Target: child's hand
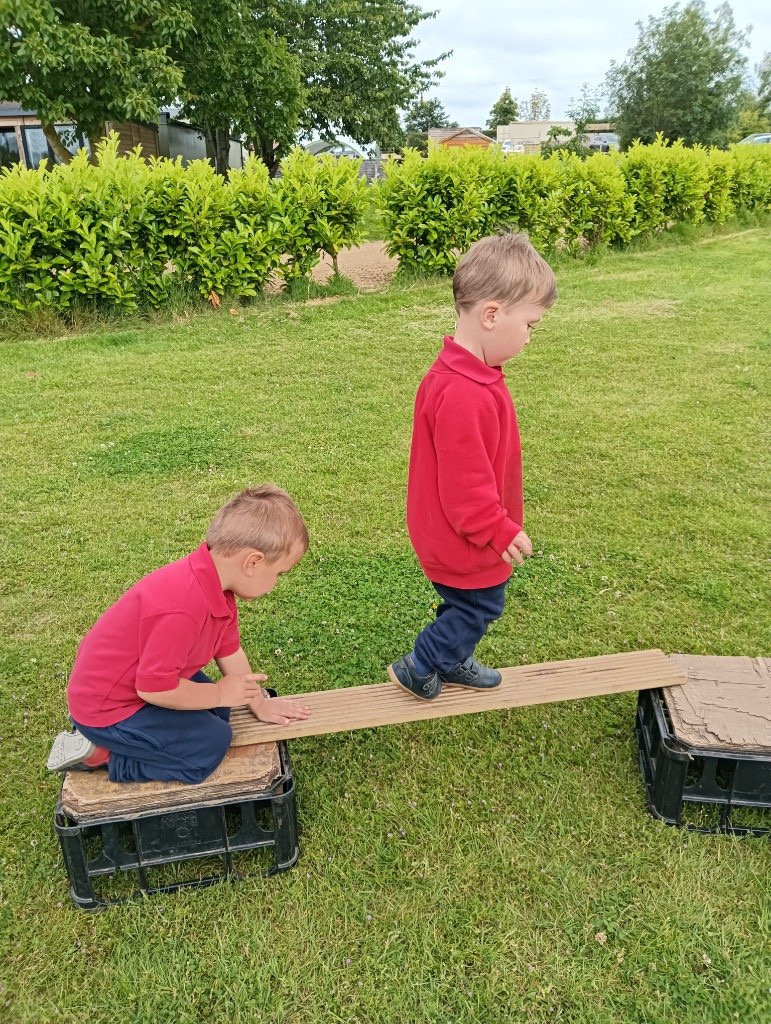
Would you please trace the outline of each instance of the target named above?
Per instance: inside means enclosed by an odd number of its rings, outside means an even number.
[[[304,705],[290,698],[275,698],[267,697],[261,701],[252,704],[251,708],[257,719],[262,722],[271,724],[286,725],[293,719],[306,720],[310,715],[310,709]]]
[[[268,679],[266,675],[257,673],[250,673],[246,674],[227,674],[217,684],[220,702],[218,706],[227,707],[232,707],[250,703],[255,698],[261,695],[262,689],[259,683]]]
[[[503,560],[509,564],[514,562],[519,565],[523,565],[524,557],[529,557],[532,552],[532,544],[530,539],[523,529],[521,530],[502,554]]]

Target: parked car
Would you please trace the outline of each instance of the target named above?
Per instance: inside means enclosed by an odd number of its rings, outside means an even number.
[[[757,133],[748,136],[740,141],[739,144],[756,144],[771,143],[771,133]]]

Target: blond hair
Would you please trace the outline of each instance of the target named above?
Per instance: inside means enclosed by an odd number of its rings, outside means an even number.
[[[288,492],[272,484],[264,484],[256,487],[243,490],[219,509],[211,523],[206,535],[206,541],[210,549],[227,556],[246,548],[260,550],[270,562],[288,554],[299,540],[307,551],[309,541],[307,527],[301,514]]]
[[[548,308],[557,300],[557,281],[551,268],[535,249],[525,233],[509,233],[483,238],[473,244],[458,262],[453,278],[453,291],[457,312],[466,311],[481,301],[489,300],[510,306],[526,301]]]

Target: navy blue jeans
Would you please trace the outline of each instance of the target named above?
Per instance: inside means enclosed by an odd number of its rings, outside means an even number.
[[[112,726],[100,727],[84,726],[75,722],[77,729],[92,742],[109,750],[108,775],[111,782],[177,781],[196,784],[208,777],[224,758],[232,737],[232,730],[229,724],[230,708],[217,708],[210,710],[178,710],[147,704],[128,718]],[[193,681],[210,685],[213,681],[201,671],[192,676]]]
[[[473,654],[478,643],[485,634],[490,624],[501,617],[504,608],[506,583],[491,587],[468,590],[432,583],[443,602],[438,606],[435,620],[427,625],[416,639],[414,649],[418,659],[424,666],[441,672],[448,671]]]

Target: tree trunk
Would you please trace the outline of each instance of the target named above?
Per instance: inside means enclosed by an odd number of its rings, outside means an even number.
[[[265,139],[258,137],[249,141],[255,153],[266,165],[268,169],[270,177],[276,177],[280,162],[279,150],[272,139]]]
[[[229,131],[218,129],[216,133],[216,171],[227,178],[229,174],[230,166],[229,162],[230,152],[230,140]]]
[[[48,142],[56,157],[61,163],[66,165],[70,163],[72,159],[72,154],[65,148],[56,132],[54,125],[49,123],[40,125]]]
[[[108,131],[107,122],[103,122],[99,127],[98,131],[88,137],[90,152],[89,157],[90,163],[95,164],[97,160],[97,148],[108,135]]]
[[[229,132],[223,129],[206,126],[207,155],[214,164],[216,172],[227,178],[229,173],[229,161],[230,139]]]

